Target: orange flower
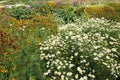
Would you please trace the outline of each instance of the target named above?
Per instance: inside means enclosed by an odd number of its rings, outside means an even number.
[[[0,72],[5,73],[9,72],[7,71],[9,70],[0,70]]]

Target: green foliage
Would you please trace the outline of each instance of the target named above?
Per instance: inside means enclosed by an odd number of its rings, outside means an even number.
[[[41,67],[42,65],[41,61],[40,63],[38,48],[39,50],[38,46],[39,42],[40,42],[47,39],[50,35],[54,34],[55,35],[57,31],[57,24],[53,15],[51,14],[49,14],[46,16],[39,15],[35,14],[37,15],[33,15],[31,19],[22,19],[18,20],[9,16],[8,17],[7,21],[11,20],[10,24],[5,26],[5,24],[1,24],[0,28],[1,30],[1,31],[11,34],[12,38],[15,42],[15,43],[11,45],[13,46],[8,46],[4,45],[4,48],[5,52],[1,51],[0,52],[1,57],[0,58],[0,66],[3,66],[1,67],[0,68],[0,79],[7,80],[14,80],[12,79],[19,80],[44,80],[43,72]],[[2,38],[0,35],[0,41],[1,39],[6,40],[6,44],[10,43],[9,42],[9,37],[5,35],[5,37],[3,36]],[[14,47],[15,45],[15,47],[17,46],[16,50],[10,48]],[[1,16],[2,19],[5,16]],[[0,34],[1,36],[1,32]],[[1,40],[0,43],[1,44]],[[3,60],[4,58],[4,62]],[[11,40],[11,37],[10,38]],[[1,46],[0,47],[1,49]]]
[[[109,22],[109,21],[105,19],[92,18],[87,20],[83,19],[83,22],[82,19],[80,19],[76,20],[76,23],[68,24],[64,25],[59,28],[59,32],[58,35],[54,36],[51,36],[51,38],[47,40],[40,44],[40,59],[44,62],[45,62],[43,66],[45,67],[46,65],[46,68],[44,68],[44,74],[46,77],[47,78],[60,80],[63,79],[74,79],[79,80],[77,79],[96,80],[102,80],[104,79],[113,80],[117,77],[115,76],[119,76],[120,71],[119,65],[119,61],[117,60],[120,54],[119,47],[119,34],[114,35],[114,32],[119,33],[120,33],[119,26],[120,24]],[[115,66],[113,67],[112,65],[116,65],[116,68]]]
[[[46,15],[51,12],[50,11],[49,9],[51,7],[48,7],[48,5],[44,3],[39,4],[31,6],[35,9],[36,12],[42,14],[42,15]]]
[[[38,13],[46,16],[46,15],[50,13],[55,14],[60,22],[66,24],[67,23],[74,22],[74,21],[76,17],[75,11],[75,7],[72,5],[67,5],[69,6],[63,5],[62,6],[58,4],[57,6],[57,2],[55,5],[55,2],[53,6],[53,3],[42,3],[37,5],[32,6],[33,9]]]
[[[84,13],[84,9],[86,8],[82,7],[80,7],[75,10],[75,14],[78,16],[82,16]]]
[[[75,11],[75,7],[73,6],[64,6],[60,9],[58,9],[55,11],[53,12],[56,13],[59,20],[61,22],[64,24],[74,22],[76,17]]]
[[[89,8],[89,6],[84,9],[86,10],[84,10],[86,15],[89,17],[95,17],[99,18],[103,17],[107,19],[116,21],[120,22],[120,17],[119,19],[120,15],[120,11],[118,7],[119,6],[119,2],[118,4],[114,3],[116,4],[111,3],[110,5],[110,2],[108,6],[108,4],[106,4],[102,6],[90,6]]]
[[[44,80],[43,71],[42,73],[41,65],[43,64],[40,63],[39,56],[37,53],[37,48],[36,50],[34,45],[32,45],[27,48],[23,48],[25,49],[20,51],[22,52],[18,53],[17,57],[18,56],[14,63],[14,66],[17,68],[13,71],[11,71],[10,76],[10,78],[14,77],[12,78],[18,78],[20,80],[31,80],[31,78],[34,80]]]
[[[107,3],[106,5],[110,6],[114,8],[116,12],[120,13],[120,3]]]
[[[33,5],[29,8],[21,6],[22,7],[14,7],[5,11],[0,8],[0,80],[48,80],[52,79],[61,80],[73,79],[77,80],[79,79],[102,80],[106,80],[108,77],[108,80],[114,80],[120,73],[120,67],[119,69],[120,61],[120,33],[120,23],[110,21],[106,19],[108,19],[118,21],[120,20],[119,16],[120,12],[119,3],[114,3],[104,4],[104,6],[94,6],[94,3],[92,6],[84,7],[80,5],[75,6],[66,4],[67,5],[60,5],[50,1],[46,2],[43,0],[12,0],[11,2],[15,3],[20,2],[28,3],[28,1],[37,1],[37,5]],[[63,25],[58,28],[58,23],[55,18]],[[86,13],[87,17],[82,14]],[[90,18],[92,17],[99,17],[97,18]],[[105,18],[100,19],[98,18],[105,17]]]
[[[22,6],[19,7],[14,7],[10,9],[6,10],[6,14],[7,13],[11,16],[19,20],[22,19],[26,19],[35,12],[32,11],[32,9]]]

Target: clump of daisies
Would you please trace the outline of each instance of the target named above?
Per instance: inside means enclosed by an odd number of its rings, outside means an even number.
[[[120,75],[120,60],[119,62],[120,54],[120,23],[114,22],[114,23],[104,19],[105,18],[100,19],[96,19],[92,18],[86,21],[82,20],[76,20],[76,23],[67,24],[60,27],[58,35],[54,36],[51,36],[51,38],[47,40],[42,43],[40,43],[40,58],[43,62],[44,72],[44,76],[49,79],[54,80],[113,80]]]

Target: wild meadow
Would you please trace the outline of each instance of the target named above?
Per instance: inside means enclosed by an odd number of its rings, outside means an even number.
[[[63,2],[49,1],[42,1],[36,0],[31,3],[26,0],[20,0],[25,5],[17,6],[12,5],[12,7],[4,6],[0,7],[0,80],[120,80],[120,3],[116,2],[105,2],[83,3],[76,0],[69,4]],[[14,0],[10,3],[11,4],[18,3]],[[9,4],[9,0],[8,2],[3,3],[4,5]],[[26,4],[29,6],[25,6]]]

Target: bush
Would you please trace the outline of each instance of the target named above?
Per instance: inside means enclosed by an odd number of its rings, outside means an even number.
[[[1,54],[0,61],[0,79],[7,80],[14,80],[12,79],[19,80],[40,80],[40,79],[44,80],[43,74],[41,67],[41,65],[39,61],[39,57],[37,53],[38,45],[37,46],[38,42],[39,42],[45,39],[50,35],[52,34],[52,32],[48,26],[41,25],[43,26],[39,27],[31,27],[31,28],[26,25],[27,26],[19,27],[19,26],[17,27],[12,24],[10,27],[1,27],[0,29],[3,28],[1,31],[4,31],[0,34],[2,37],[0,36],[0,48],[2,48],[2,50],[0,50],[0,56]],[[10,36],[8,36],[8,33],[12,35]],[[36,19],[35,16],[34,18]],[[50,27],[52,27],[51,25]]]
[[[105,4],[114,8],[116,12],[120,13],[120,3],[107,3],[109,4]]]
[[[82,7],[79,7],[79,8],[75,10],[75,14],[78,16],[82,16],[84,13],[84,9],[86,8]]]
[[[6,27],[10,26],[11,22],[10,18],[12,18],[7,14],[6,14],[4,9],[2,10],[0,10],[0,24],[1,22],[0,27]]]
[[[94,17],[99,18],[103,17],[110,20],[118,21],[119,23],[120,19],[119,20],[120,15],[119,12],[116,10],[117,8],[111,6],[105,5],[103,6],[96,6],[86,7],[84,11],[85,11],[85,14],[89,17]]]
[[[12,35],[12,30],[14,33],[14,30],[13,30],[8,27],[0,27],[0,57],[1,55],[0,60],[0,79],[7,80],[8,80],[8,76],[11,75],[8,73],[12,72],[14,66],[13,65],[14,61],[17,57],[17,53],[19,52],[20,45],[19,44],[21,43],[18,43],[19,39],[13,34]]]
[[[48,14],[55,14],[58,18],[59,22],[64,23],[65,24],[70,22],[74,22],[75,17],[76,19],[75,9],[73,8],[76,8],[72,6],[68,6],[66,7],[65,5],[61,6],[61,5],[54,2],[51,2],[50,0],[50,2],[39,4],[31,7],[34,9],[35,9],[36,13],[46,16]]]
[[[33,8],[35,12],[42,14],[40,15],[45,15],[53,13],[54,11],[60,8],[60,5],[57,5],[57,3],[52,1],[47,1],[49,2],[44,3],[46,2],[40,4],[34,5],[31,7]]]
[[[8,9],[7,8],[6,13],[15,18],[19,20],[22,19],[28,19],[28,17],[34,13],[32,9],[22,6],[18,7],[14,7],[10,9]]]
[[[44,29],[49,30],[47,31],[53,34],[56,34],[58,25],[55,17],[53,14],[48,14],[45,16],[38,14],[34,15],[32,15],[28,18],[30,19],[21,20],[18,20],[14,18],[11,18],[12,21],[14,26],[21,29],[24,27],[27,27],[33,29],[40,28],[38,29],[42,28],[46,28]]]
[[[106,79],[110,80],[114,80],[120,73],[120,63],[118,59],[120,54],[119,45],[120,39],[119,37],[120,33],[119,28],[120,28],[118,23],[116,26],[116,23],[109,23],[109,21],[107,20],[101,19],[97,19],[91,18],[86,21],[84,20],[76,20],[77,23],[72,24],[68,24],[61,26],[59,30],[60,30],[57,36],[51,36],[51,38],[47,40],[42,43],[40,43],[40,59],[42,60],[43,64],[44,76],[45,74],[46,79],[65,80],[63,79],[68,80],[74,79],[76,80],[80,79],[89,80],[106,80]]]
[[[51,34],[56,35],[57,33],[58,25],[56,19],[56,17],[52,14],[48,14],[44,16],[39,14],[29,16],[28,18],[24,19],[20,19],[20,20],[10,16],[7,13],[6,15],[3,11],[0,16],[3,22],[0,25],[0,35],[3,35],[4,33],[4,36],[0,37],[0,48],[2,48],[2,50],[0,50],[0,56],[1,54],[0,61],[0,80],[40,80],[40,79],[44,80],[43,72],[41,68],[41,64],[39,61],[38,46],[38,42],[40,42],[46,40]],[[7,24],[3,21],[8,21]],[[12,35],[9,38],[8,34]],[[3,18],[6,17],[7,15],[7,18]]]
[[[64,6],[59,9],[58,8],[55,12],[54,10],[55,15],[56,13],[59,21],[60,22],[63,24],[72,23],[70,22],[75,22],[76,17],[77,17],[75,13],[76,8],[73,6],[69,5],[65,6],[64,4]]]

